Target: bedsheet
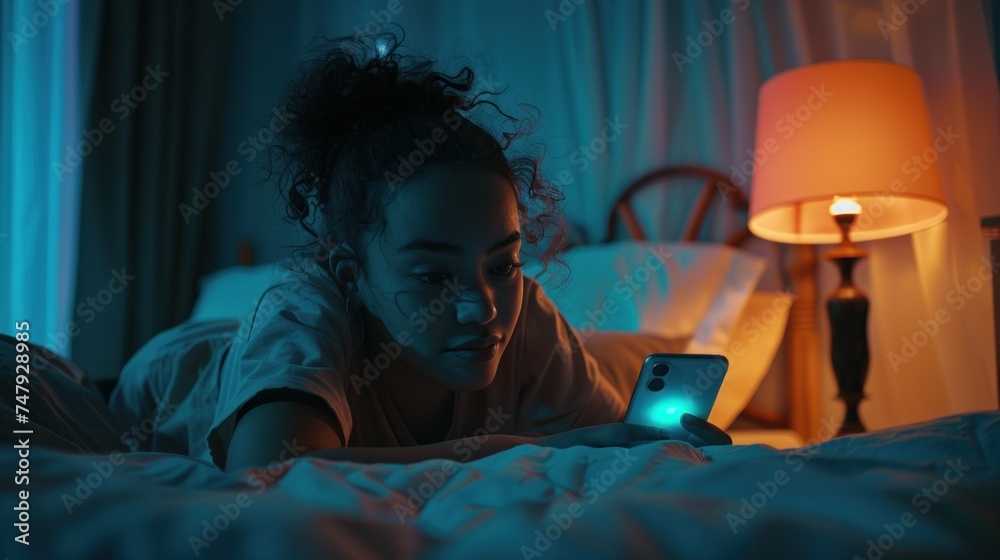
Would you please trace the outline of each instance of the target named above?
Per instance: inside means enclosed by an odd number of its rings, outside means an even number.
[[[201,460],[174,454],[146,452],[89,456],[37,446],[30,448],[29,546],[14,541],[21,529],[10,522],[3,523],[3,555],[13,558],[639,558],[996,558],[1000,528],[1000,413],[983,411],[782,451],[758,445],[696,448],[680,442],[651,442],[628,448],[573,448],[557,450],[527,444],[477,461],[433,460],[410,465],[365,465],[300,457],[266,468],[228,474]],[[2,493],[8,520],[19,501],[9,482],[20,460],[5,443]],[[296,442],[288,442],[289,457],[296,457]]]

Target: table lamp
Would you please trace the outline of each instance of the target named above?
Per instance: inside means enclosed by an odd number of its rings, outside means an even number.
[[[937,163],[941,138],[933,137],[920,78],[913,69],[886,61],[849,60],[814,64],[782,72],[763,83],[759,94],[748,225],[751,232],[762,239],[795,244],[839,244],[823,256],[839,267],[840,284],[827,300],[831,337],[831,360],[846,412],[838,436],[866,431],[857,413],[869,367],[867,332],[868,300],[852,283],[852,267],[868,253],[853,243],[909,234],[944,221],[947,214]]]

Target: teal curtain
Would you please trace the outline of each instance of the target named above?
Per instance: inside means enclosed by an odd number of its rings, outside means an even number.
[[[87,54],[79,49],[80,12],[78,3],[18,1],[0,3],[0,28],[4,33],[0,56],[0,233],[0,332],[15,333],[15,322],[29,321],[31,341],[68,356],[74,341],[70,332],[73,310],[73,294],[77,262],[76,236],[81,174],[77,172],[59,173],[59,166],[66,164],[67,153],[78,148],[81,117],[80,64]]]
[[[115,0],[105,2],[95,25],[85,30],[82,39],[99,53],[83,127],[103,133],[100,146],[83,162],[80,204],[79,251],[81,264],[76,281],[77,322],[82,326],[74,342],[73,360],[97,379],[115,379],[127,359],[154,334],[186,319],[194,302],[197,278],[207,272],[206,251],[213,233],[208,227],[214,204],[209,204],[197,217],[186,219],[179,210],[180,203],[191,204],[192,190],[204,188],[220,148],[218,108],[225,103],[219,92],[225,80],[226,27],[207,2],[138,2]]]

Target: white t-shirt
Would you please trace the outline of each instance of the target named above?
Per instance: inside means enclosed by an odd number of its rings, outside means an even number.
[[[327,272],[311,259],[288,259],[276,269],[286,271],[274,280],[243,324],[220,370],[218,401],[207,441],[214,462],[223,467],[240,408],[263,390],[295,389],[323,399],[338,421],[348,447],[391,447],[416,445],[394,405],[376,379],[371,383],[363,382],[363,373],[354,365],[363,363],[360,335],[346,311],[342,294]],[[509,343],[499,361],[497,373],[491,385],[475,391],[456,391],[452,424],[445,438],[449,440],[481,434],[485,428],[493,433],[528,435],[552,434],[579,427],[622,421],[627,403],[601,374],[596,360],[584,351],[578,334],[569,325],[533,278],[525,277],[522,306]]]

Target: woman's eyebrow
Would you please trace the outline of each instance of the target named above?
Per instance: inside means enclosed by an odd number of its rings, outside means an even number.
[[[415,251],[428,251],[460,255],[464,253],[463,248],[455,244],[419,239],[410,242],[399,249],[400,253]],[[521,232],[515,231],[510,234],[504,239],[488,249],[487,254],[492,254],[508,246],[521,239]]]

